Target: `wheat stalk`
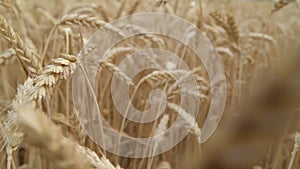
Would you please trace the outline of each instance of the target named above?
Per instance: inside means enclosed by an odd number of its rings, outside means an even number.
[[[27,73],[32,76],[37,73],[40,68],[41,65],[40,64],[39,58],[36,54],[32,52],[22,40],[20,37],[14,30],[1,15],[0,18],[0,35],[6,40],[13,46],[19,59],[23,67],[26,72]]]

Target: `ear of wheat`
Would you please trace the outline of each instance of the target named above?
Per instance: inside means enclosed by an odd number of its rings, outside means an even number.
[[[230,40],[231,40],[236,43],[238,43],[240,37],[238,28],[235,21],[234,17],[232,15],[228,14],[225,16],[218,12],[213,12],[209,14],[215,21],[217,25],[221,26],[226,32]]]
[[[33,78],[28,78],[23,85],[19,85],[17,93],[14,100],[13,99],[11,109],[7,116],[4,120],[4,125],[2,133],[3,133],[5,144],[5,146],[13,147],[13,148],[17,147],[22,141],[23,134],[20,131],[18,125],[19,122],[17,121],[18,117],[17,108],[21,106],[19,104],[30,103],[35,100],[40,100],[46,96],[51,94],[51,90],[57,83],[61,78],[65,78],[71,74],[72,74],[75,69],[76,65],[77,57],[68,55],[63,55],[62,54],[63,58],[58,58],[54,60],[52,65],[48,65],[42,70],[41,74],[32,79]]]
[[[40,63],[40,59],[34,52],[30,50],[22,40],[21,38],[7,22],[1,15],[0,17],[0,35],[6,40],[13,46],[19,59],[25,71],[32,76],[37,73],[40,67],[41,67]]]
[[[63,17],[61,19],[57,24],[58,25],[80,25],[93,28],[102,29],[117,36],[118,37],[122,37],[126,36],[122,33],[122,31],[110,25],[106,22],[98,19],[92,16],[81,14],[75,14],[77,13],[73,14],[66,15]]]
[[[182,123],[187,126],[190,127],[191,127],[191,133],[193,133],[197,138],[198,143],[201,144],[201,138],[200,140],[201,134],[201,130],[197,123],[195,118],[193,117],[188,113],[181,107],[178,105],[174,103],[168,102],[167,104],[168,108],[169,108],[179,114],[185,120]]]
[[[41,149],[43,153],[52,163],[56,168],[63,169],[68,169],[72,168],[77,169],[87,168],[91,168],[93,164],[89,160],[87,156],[82,152],[77,150],[78,145],[64,137],[57,126],[47,118],[45,114],[37,109],[36,109],[34,104],[20,104],[16,109],[19,115],[20,126],[22,131],[26,134],[25,140],[28,144],[32,145]]]
[[[296,0],[278,0],[274,5],[274,7],[272,11],[271,10],[271,14],[272,14],[277,11],[278,11],[289,4],[293,2],[296,2]]]

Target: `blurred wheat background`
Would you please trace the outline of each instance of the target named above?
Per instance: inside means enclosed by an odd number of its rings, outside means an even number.
[[[90,168],[109,169],[119,168],[130,169],[253,169],[300,169],[300,156],[297,152],[300,144],[300,76],[300,6],[295,0],[280,0],[276,2],[263,1],[197,0],[53,0],[0,0],[0,7],[0,160],[0,169],[80,169]],[[180,42],[158,35],[140,35],[126,39],[111,49],[109,57],[101,62],[96,81],[96,91],[99,107],[105,118],[113,128],[133,137],[148,137],[164,131],[175,121],[181,108],[178,104],[180,99],[178,87],[173,78],[161,70],[144,70],[131,80],[118,68],[118,64],[128,55],[139,49],[152,47],[173,51],[177,55],[184,53],[183,61],[192,68],[194,77],[196,77],[200,95],[192,96],[199,98],[201,104],[196,124],[188,118],[181,126],[192,125],[191,133],[172,149],[160,155],[148,158],[138,159],[119,157],[104,150],[93,142],[86,134],[80,124],[77,116],[79,112],[74,107],[72,99],[72,75],[78,67],[78,55],[91,36],[98,30],[103,28],[105,24],[119,18],[139,12],[154,12],[169,13],[184,18],[198,27],[212,42],[224,67],[228,84],[226,106],[222,121],[214,135],[205,144],[199,144],[199,135],[210,105],[211,94],[208,74],[192,51],[181,46],[174,51],[174,46]],[[168,106],[161,117],[149,124],[136,124],[123,119],[114,106],[111,96],[110,85],[113,72],[131,86],[130,93],[137,91],[132,100],[135,107],[141,111],[150,108],[147,100],[149,92],[156,88],[168,91]],[[128,31],[139,31],[138,27],[124,25]],[[159,64],[160,57],[148,59],[155,64]],[[175,69],[174,73],[184,76],[180,71]],[[126,127],[122,126],[123,121],[128,123]],[[118,27],[111,30],[123,30]]]

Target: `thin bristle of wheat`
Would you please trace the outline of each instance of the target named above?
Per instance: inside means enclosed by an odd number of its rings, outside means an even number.
[[[14,48],[19,59],[22,64],[24,69],[28,74],[33,75],[37,73],[40,67],[39,57],[29,49],[25,43],[24,43],[20,37],[2,16],[0,16],[0,35],[10,43]]]

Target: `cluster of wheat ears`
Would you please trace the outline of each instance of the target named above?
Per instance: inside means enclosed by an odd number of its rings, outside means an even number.
[[[293,66],[299,56],[300,14],[299,4],[294,0],[280,0],[276,3],[251,1],[243,2],[224,0],[131,0],[58,0],[46,1],[0,0],[0,109],[0,169],[77,169],[94,168],[105,169],[126,168],[153,168],[162,169],[187,168],[224,169],[229,168],[282,169],[300,168],[300,159],[297,153],[300,145],[299,122],[299,98],[285,94],[291,87],[285,84],[297,78],[297,66]],[[79,112],[75,109],[72,99],[72,76],[76,69],[84,69],[85,65],[81,65],[78,55],[93,33],[100,29],[122,37],[124,30],[131,32],[144,32],[138,26],[126,24],[116,27],[104,25],[116,19],[139,12],[156,12],[173,14],[183,18],[197,26],[211,41],[224,67],[228,84],[225,116],[212,138],[200,145],[201,127],[205,120],[210,104],[211,94],[209,77],[201,62],[189,48],[168,37],[151,34],[141,34],[122,41],[110,50],[107,58],[100,61],[95,91],[100,109],[107,122],[116,130],[132,137],[149,137],[165,131],[176,119],[179,113],[183,116],[182,127],[191,127],[190,134],[172,149],[157,156],[139,159],[120,157],[106,151],[94,143],[86,134],[78,119]],[[159,88],[166,92],[168,102],[162,116],[153,122],[145,124],[137,124],[127,120],[119,114],[113,104],[110,87],[113,74],[128,85],[133,105],[140,110],[147,110],[150,106],[147,100],[150,91]],[[127,56],[139,50],[150,47],[172,51],[178,56],[191,68],[190,72],[175,68],[168,72],[161,70],[144,70],[131,80],[117,65]],[[180,91],[199,99],[201,103],[197,120],[180,106]],[[188,91],[181,91],[170,72],[184,80],[185,76],[193,75],[197,82],[199,93]],[[144,56],[152,64],[162,66],[159,61],[163,56]],[[275,83],[271,80],[275,75]],[[159,140],[168,142],[173,140]]]

